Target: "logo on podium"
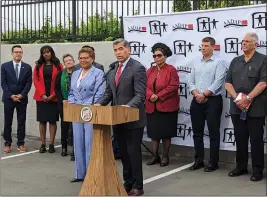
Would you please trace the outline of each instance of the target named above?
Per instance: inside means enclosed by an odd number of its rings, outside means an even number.
[[[81,119],[84,121],[89,122],[92,118],[93,115],[91,109],[88,107],[83,107],[81,110]]]

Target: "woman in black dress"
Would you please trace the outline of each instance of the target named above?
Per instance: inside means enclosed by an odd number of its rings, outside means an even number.
[[[37,112],[37,121],[39,122],[40,136],[42,144],[39,150],[40,154],[46,152],[46,130],[47,122],[49,122],[50,139],[49,150],[50,154],[55,152],[54,143],[57,127],[56,123],[59,119],[58,100],[55,93],[55,80],[57,75],[63,68],[63,67],[59,60],[55,55],[54,49],[50,46],[46,45],[40,49],[40,58],[36,61],[36,65],[34,69],[34,77],[33,75],[35,89],[34,98],[36,100]]]

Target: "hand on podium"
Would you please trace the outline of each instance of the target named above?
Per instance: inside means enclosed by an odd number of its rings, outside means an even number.
[[[131,107],[128,105],[120,105],[123,107]]]
[[[94,104],[94,106],[101,106],[101,104]]]

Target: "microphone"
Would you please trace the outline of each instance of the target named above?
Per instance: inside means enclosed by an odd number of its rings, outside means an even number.
[[[96,89],[95,93],[93,94],[92,105],[95,104],[95,97],[97,92],[101,86],[107,79],[108,74],[113,70],[115,69],[115,68],[118,64],[118,62],[113,62],[115,63],[110,64],[109,69],[105,75],[103,76],[103,80],[102,81],[98,86]]]

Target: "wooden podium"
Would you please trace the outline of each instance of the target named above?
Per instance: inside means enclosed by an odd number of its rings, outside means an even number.
[[[83,183],[80,191],[79,196],[128,196],[121,182],[117,169],[115,161],[112,147],[111,130],[111,126],[114,125],[139,120],[139,110],[135,108],[131,108],[119,106],[100,106],[72,104],[68,103],[63,103],[64,117],[64,121],[71,122],[76,122],[89,123],[93,124],[94,132],[93,134],[92,151],[89,164],[84,182]]]

